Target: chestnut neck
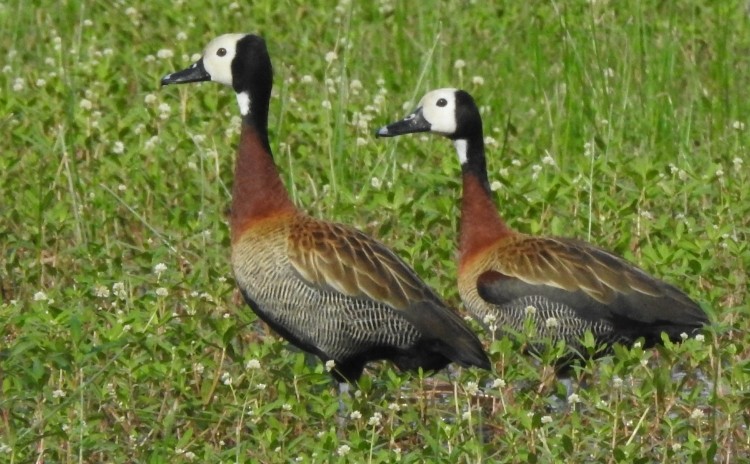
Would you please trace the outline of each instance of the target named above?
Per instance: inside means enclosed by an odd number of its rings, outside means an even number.
[[[461,202],[461,212],[459,236],[459,267],[461,268],[471,260],[475,255],[503,238],[513,233],[500,216],[493,200],[487,173],[483,139],[481,134],[466,140],[466,160],[462,165],[462,174],[463,192]]]
[[[231,230],[233,243],[240,238],[243,232],[254,223],[275,216],[293,213],[296,209],[288,195],[272,157],[268,141],[268,134],[266,128],[255,123],[252,117],[246,115],[243,119],[239,146],[236,160],[232,196],[231,219]]]

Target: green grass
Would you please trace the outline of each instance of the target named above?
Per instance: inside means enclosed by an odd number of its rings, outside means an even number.
[[[750,308],[747,303],[750,215],[750,26],[744,2],[561,1],[501,2],[331,2],[315,7],[302,0],[239,2],[231,5],[206,2],[42,2],[38,8],[17,0],[1,2],[0,143],[0,336],[0,462],[423,462],[739,462],[750,457]],[[238,124],[235,96],[217,84],[159,89],[160,76],[186,66],[212,37],[229,31],[257,31],[267,38],[277,74],[270,125],[276,159],[295,201],[312,214],[357,226],[395,248],[435,288],[457,306],[455,247],[459,170],[451,145],[439,137],[375,140],[374,129],[406,114],[426,89],[448,86],[467,88],[483,106],[490,172],[503,216],[519,231],[581,237],[616,252],[685,290],[709,311],[715,324],[703,339],[658,350],[619,350],[614,357],[586,364],[576,371],[573,399],[558,382],[538,392],[547,373],[505,339],[490,344],[496,373],[465,370],[423,378],[377,364],[366,373],[357,395],[344,400],[345,420],[340,417],[338,395],[321,363],[311,363],[270,332],[240,301],[231,276],[226,218]]]

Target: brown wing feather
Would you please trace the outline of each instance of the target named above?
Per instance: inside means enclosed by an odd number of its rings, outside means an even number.
[[[439,299],[406,264],[386,247],[358,230],[341,225],[305,218],[299,220],[292,226],[289,239],[289,257],[291,263],[300,276],[313,285],[328,289],[333,289],[351,297],[367,297],[373,300],[382,302],[396,309],[404,310],[414,301],[435,301]]]
[[[527,283],[547,285],[573,292],[579,290],[602,303],[610,303],[617,293],[637,292],[652,296],[664,294],[657,281],[638,268],[624,260],[586,243],[575,240],[522,235],[520,234],[505,245],[496,248],[492,258],[492,269],[505,275],[519,279]]]

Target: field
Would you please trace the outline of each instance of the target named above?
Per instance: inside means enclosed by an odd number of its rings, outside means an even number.
[[[252,2],[39,1],[37,6],[12,0],[0,2],[0,128],[0,386],[0,463],[145,462],[742,462],[750,459],[750,305],[748,299],[750,205],[750,17],[745,2],[600,0],[503,2],[464,1],[352,1],[260,0]],[[475,323],[492,356],[494,373],[456,368],[434,375],[402,374],[386,363],[372,364],[353,395],[341,397],[322,364],[292,349],[253,315],[237,294],[229,264],[228,207],[239,121],[234,93],[216,83],[158,88],[161,76],[189,65],[210,39],[225,32],[258,32],[267,39],[276,72],[269,127],[276,161],[296,203],[313,215],[357,226],[391,246],[460,311],[455,266],[460,171],[451,143],[433,135],[376,140],[374,130],[407,114],[427,89],[456,86],[470,91],[482,107],[490,173],[500,212],[517,231],[579,237],[613,251],[683,289],[709,312],[713,324],[700,338],[654,350],[619,349],[614,356],[579,366],[568,383],[555,380],[544,366],[562,347],[551,346],[541,361],[522,355],[519,343],[494,340]]]

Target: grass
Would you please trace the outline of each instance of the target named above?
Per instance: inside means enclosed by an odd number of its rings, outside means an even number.
[[[0,2],[2,111],[0,231],[0,462],[554,462],[737,462],[750,458],[750,310],[748,306],[750,143],[750,31],[745,2],[651,1],[437,2],[327,2],[318,6],[299,0],[240,2],[224,5],[206,2],[41,2],[37,8],[16,0]],[[519,231],[580,237],[614,251],[684,289],[708,310],[714,323],[702,339],[653,350],[627,349],[574,371],[572,393],[556,381],[539,391],[547,373],[508,340],[488,341],[496,372],[463,370],[427,377],[398,373],[389,365],[374,365],[339,414],[339,399],[326,371],[268,331],[239,300],[229,268],[226,216],[238,125],[235,97],[215,84],[158,89],[159,77],[184,66],[216,34],[248,30],[266,35],[277,73],[270,125],[276,158],[294,200],[312,214],[357,226],[392,246],[432,285],[458,307],[454,263],[459,171],[451,146],[437,137],[377,141],[374,129],[406,114],[425,90],[448,85],[468,89],[483,107],[491,173],[502,215]]]

